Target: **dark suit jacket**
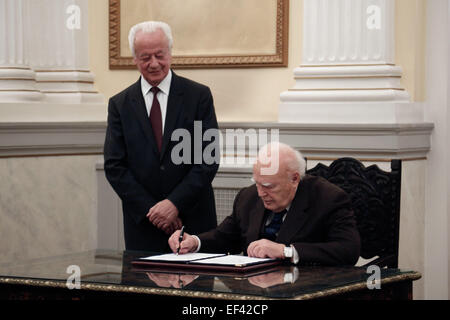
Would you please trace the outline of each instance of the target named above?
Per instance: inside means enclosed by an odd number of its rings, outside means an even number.
[[[343,190],[323,178],[306,175],[300,181],[297,192],[278,234],[276,242],[288,245],[293,244],[299,254],[300,264],[343,265],[354,265],[358,259],[360,248],[360,240],[349,197]],[[248,245],[252,242],[259,239],[263,229],[265,209],[262,200],[258,197],[256,186],[252,185],[241,190],[235,198],[233,212],[215,229],[199,235],[201,242],[201,252],[228,252],[236,254],[242,252],[246,253]]]
[[[202,142],[203,132],[211,128],[218,128],[211,92],[208,87],[172,73],[172,78],[168,101],[161,154],[158,152],[142,94],[140,80],[110,99],[108,109],[108,124],[104,148],[104,165],[106,177],[122,201],[124,217],[124,228],[126,250],[141,250],[162,252],[169,251],[168,242],[168,235],[151,224],[146,217],[150,208],[163,199],[170,199],[179,211],[179,216],[189,233],[199,233],[209,230],[217,225],[214,197],[211,183],[218,169],[218,163],[208,165],[204,162],[194,162],[194,153],[200,151],[193,146],[203,149],[212,142]],[[172,131],[179,128],[186,129],[191,138],[190,161],[177,165],[171,159],[172,150],[177,146],[175,154],[179,154],[181,137],[171,142]],[[202,121],[201,137],[197,136],[198,145],[194,141],[194,121]]]

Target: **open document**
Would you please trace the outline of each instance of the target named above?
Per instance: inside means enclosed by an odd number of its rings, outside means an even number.
[[[228,271],[246,271],[273,265],[281,263],[281,260],[275,259],[250,257],[239,255],[204,253],[192,253],[177,255],[173,253],[166,254],[144,257],[133,261],[132,264],[141,266],[164,267],[171,267],[196,269],[194,268]]]

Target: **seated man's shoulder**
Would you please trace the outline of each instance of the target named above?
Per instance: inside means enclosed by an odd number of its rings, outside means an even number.
[[[310,199],[313,199],[314,206],[318,206],[322,208],[333,207],[338,206],[342,206],[346,207],[351,206],[351,198],[349,194],[341,188],[322,177],[306,175],[304,178],[303,185],[300,187],[305,191],[304,195]]]
[[[302,187],[305,188],[309,189],[316,194],[322,194],[326,195],[335,194],[342,194],[346,195],[346,192],[341,188],[322,177],[310,175],[306,174],[303,178],[303,183]]]
[[[246,217],[246,213],[250,212],[254,209],[256,204],[259,203],[262,205],[262,201],[258,195],[256,185],[251,185],[251,186],[240,189],[236,196],[235,196],[233,208],[235,209],[232,211],[238,215],[243,212]]]
[[[240,189],[237,195],[237,197],[242,198],[258,198],[258,195],[256,185],[255,186],[254,184],[247,187]]]
[[[258,201],[260,200],[257,190],[256,185],[251,185],[251,186],[240,189],[235,198],[235,201],[238,206],[248,206],[246,205],[252,206]]]

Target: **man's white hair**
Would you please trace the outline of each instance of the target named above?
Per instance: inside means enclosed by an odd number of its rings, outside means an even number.
[[[271,142],[261,147],[258,153],[258,160],[263,163],[268,161],[264,160],[271,156],[270,155],[274,154],[278,155],[278,157],[283,159],[289,172],[297,172],[300,174],[300,178],[304,176],[306,171],[306,162],[301,152],[294,149],[290,146],[286,144],[279,142]]]
[[[173,44],[173,39],[171,29],[167,23],[158,21],[146,21],[137,24],[132,27],[129,32],[128,38],[129,44],[130,49],[133,57],[136,57],[135,49],[134,47],[136,34],[140,31],[147,33],[152,33],[158,30],[158,29],[162,30],[166,37],[168,41],[169,48],[169,52],[171,53]]]

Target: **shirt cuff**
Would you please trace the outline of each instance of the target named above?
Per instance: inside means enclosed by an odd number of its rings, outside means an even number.
[[[299,255],[296,249],[293,245],[290,245],[290,246],[293,250],[293,255],[291,259],[291,261],[293,264],[297,264],[299,261]]]
[[[199,238],[200,237],[195,236],[197,235],[192,235],[192,237],[193,237],[197,240],[199,245],[198,246],[196,250],[193,252],[195,253],[199,252],[201,247],[201,242]]]
[[[298,280],[299,276],[299,272],[297,267],[293,267],[290,272],[285,273],[284,278],[284,283],[294,283]]]

